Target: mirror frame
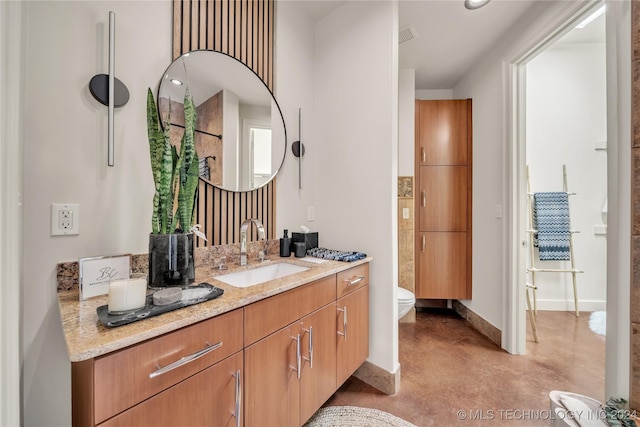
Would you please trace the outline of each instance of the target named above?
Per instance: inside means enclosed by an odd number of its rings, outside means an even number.
[[[225,191],[242,193],[254,191],[263,187],[273,181],[280,170],[281,170],[285,160],[288,146],[288,142],[286,125],[282,111],[273,92],[262,78],[252,69],[238,59],[226,53],[218,51],[206,49],[198,49],[183,54],[171,62],[163,73],[158,85],[157,93],[156,97],[157,101],[158,117],[160,117],[161,126],[164,128],[163,112],[161,110],[160,95],[164,84],[170,84],[168,76],[169,70],[176,65],[180,65],[179,62],[186,56],[196,53],[210,53],[224,57],[232,63],[236,63],[244,69],[249,71],[260,83],[271,97],[272,104],[276,107],[282,122],[283,138],[282,145],[283,143],[282,159],[278,161],[278,165],[272,173],[270,177],[260,184],[251,188],[238,188],[240,184],[236,182],[236,188],[230,188],[226,187],[222,184],[216,184],[205,178],[200,175],[200,180],[210,185]],[[213,75],[216,70],[212,70]],[[181,127],[177,123],[176,126]]]

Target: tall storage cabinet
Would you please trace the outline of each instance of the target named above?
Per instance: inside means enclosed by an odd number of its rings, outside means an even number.
[[[471,299],[472,294],[471,277],[471,255],[472,171],[472,146],[471,99],[461,100],[417,100],[415,109],[416,133],[415,156],[416,184],[415,201],[416,223],[416,297],[422,299]]]

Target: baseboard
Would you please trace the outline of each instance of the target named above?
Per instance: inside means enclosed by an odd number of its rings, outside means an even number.
[[[452,300],[452,307],[454,311],[467,321],[477,330],[495,344],[500,347],[502,344],[502,335],[501,330],[496,327],[461,303],[457,300]]]
[[[574,312],[574,300],[554,300],[537,298],[537,310],[546,311],[565,311]],[[602,300],[578,300],[578,307],[580,311],[590,312],[597,311],[606,311],[606,301]]]
[[[444,299],[416,299],[415,307],[424,308],[448,308],[448,300]]]
[[[386,370],[366,360],[356,371],[353,376],[388,395],[394,395],[399,391],[400,385],[400,366],[395,373]]]

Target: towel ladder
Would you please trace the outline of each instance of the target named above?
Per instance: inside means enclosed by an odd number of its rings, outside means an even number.
[[[566,269],[540,268],[536,267],[535,259],[534,238],[534,234],[538,232],[533,225],[533,198],[535,193],[531,192],[530,183],[529,167],[527,166],[526,171],[529,226],[527,232],[529,235],[529,244],[530,266],[525,270],[531,274],[531,283],[526,283],[526,291],[527,303],[535,342],[538,342],[535,315],[537,315],[536,278],[536,273],[572,273],[575,315],[579,317],[577,286],[577,274],[585,272],[576,268],[573,250],[573,235],[580,232],[576,230],[570,230],[569,239],[569,255],[571,268]],[[577,194],[572,192],[568,192],[566,165],[563,165],[563,192],[570,196]],[[529,294],[530,289],[533,295],[533,306],[532,308]]]

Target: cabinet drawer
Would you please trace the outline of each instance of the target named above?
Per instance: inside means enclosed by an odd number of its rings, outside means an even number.
[[[244,312],[245,330],[244,343],[245,347],[297,320],[311,312],[320,308],[336,299],[336,275],[327,277],[257,302],[245,307]]]
[[[94,367],[95,401],[95,424],[99,423],[166,389],[242,349],[243,317],[241,309],[231,312],[212,318],[139,344],[96,359]],[[202,356],[183,360],[183,364],[158,375],[159,369],[167,367],[183,358],[197,354],[206,348],[212,349]]]
[[[243,358],[243,353],[239,352],[234,355],[147,400],[100,425],[100,427],[168,427],[185,426],[234,427],[242,424],[241,389]],[[241,417],[239,424],[237,424],[236,416]]]
[[[337,274],[337,299],[360,288],[369,284],[369,264],[366,263],[341,272]]]

